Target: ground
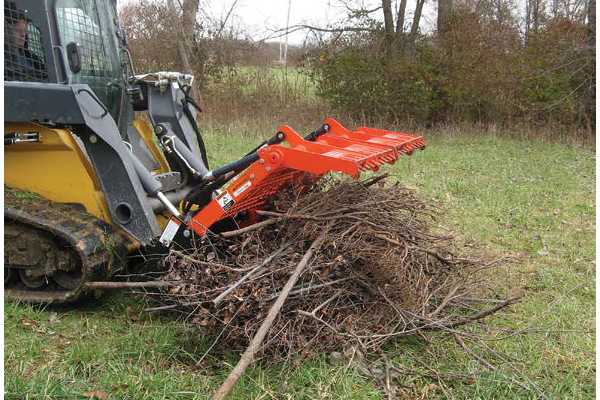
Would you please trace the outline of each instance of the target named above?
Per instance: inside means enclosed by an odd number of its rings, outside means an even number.
[[[420,196],[438,201],[445,213],[439,219],[440,226],[459,235],[459,252],[483,251],[491,258],[507,254],[518,255],[520,261],[493,272],[495,284],[490,290],[497,293],[523,295],[523,302],[487,321],[494,338],[509,337],[488,342],[497,354],[474,347],[474,351],[492,359],[498,369],[475,379],[449,380],[448,391],[460,399],[523,398],[582,399],[595,397],[595,331],[595,258],[595,153],[584,146],[534,140],[517,140],[501,134],[445,134],[440,130],[426,133],[428,149],[403,158],[394,166],[384,168],[403,184],[416,190]],[[237,361],[232,353],[205,354],[212,342],[198,329],[176,319],[140,313],[144,301],[125,293],[114,293],[78,306],[39,308],[4,300],[5,399],[56,399],[93,397],[103,399],[208,399]],[[238,383],[230,398],[387,398],[379,385],[347,366],[330,366],[325,355],[305,362],[297,371],[257,366],[250,368]],[[447,334],[433,334],[427,337],[393,342],[387,348],[396,363],[431,374],[419,362],[443,373],[467,373],[480,368]],[[213,166],[243,155],[266,134],[209,127],[205,131],[205,138]],[[443,398],[437,379],[403,375],[399,389],[408,398]],[[510,381],[517,379],[533,389],[526,391]],[[524,330],[513,335],[501,329]]]

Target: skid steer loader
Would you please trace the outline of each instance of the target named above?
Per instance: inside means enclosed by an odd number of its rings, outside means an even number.
[[[420,136],[362,127],[350,132],[333,119],[327,119],[321,127],[303,137],[286,125],[279,128],[274,135],[235,162],[211,169],[202,136],[196,123],[197,106],[189,95],[194,79],[191,75],[169,72],[137,74],[127,47],[127,39],[117,20],[115,0],[5,0],[4,71],[5,124],[4,128],[5,186],[4,275],[5,295],[27,301],[64,303],[74,301],[87,294],[85,282],[109,280],[122,261],[150,254],[164,253],[174,243],[189,246],[193,237],[196,245],[209,235],[260,222],[256,211],[267,206],[270,196],[285,188],[305,189],[330,171],[338,171],[356,178],[364,171],[376,171],[383,163],[394,163],[400,156],[425,147]],[[135,112],[143,114],[146,118],[136,118]]]

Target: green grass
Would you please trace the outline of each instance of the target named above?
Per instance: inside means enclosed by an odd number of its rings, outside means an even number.
[[[317,88],[315,83],[311,78],[311,70],[305,68],[295,67],[271,67],[236,66],[234,67],[223,67],[218,79],[214,83],[219,85],[226,86],[229,84],[242,91],[245,96],[260,96],[266,94],[260,92],[267,88],[282,95],[298,95],[304,98],[316,99],[317,95]]]
[[[422,197],[437,199],[444,210],[439,225],[460,235],[460,251],[482,253],[491,258],[506,254],[519,254],[520,262],[492,272],[496,284],[490,289],[502,295],[523,294],[523,302],[487,321],[494,328],[544,330],[517,335],[502,341],[490,342],[489,346],[515,362],[509,363],[473,345],[473,350],[497,364],[497,371],[475,380],[450,380],[448,390],[459,399],[537,399],[538,392],[527,392],[509,381],[513,379],[538,386],[550,399],[583,399],[595,397],[595,334],[568,331],[595,328],[595,154],[586,148],[543,142],[513,140],[488,136],[429,137],[427,150],[402,159],[396,166],[385,168],[407,186],[414,188]],[[113,399],[204,399],[217,388],[237,359],[231,354],[219,352],[201,359],[211,342],[198,330],[178,320],[138,314],[144,303],[125,294],[111,294],[97,301],[66,308],[37,308],[5,300],[5,399],[84,399],[83,392],[99,391]],[[276,368],[251,367],[238,383],[231,398],[356,398],[386,398],[379,385],[350,368],[330,366],[325,356],[307,361],[294,373]],[[479,368],[452,339],[445,334],[432,334],[426,338],[390,343],[388,349],[395,363],[423,371],[414,356],[443,372],[469,372]],[[204,132],[213,167],[238,157],[272,134],[214,127]],[[403,376],[401,391],[415,398],[444,397],[436,380]],[[32,330],[23,316],[39,323]],[[56,312],[60,323],[52,323]]]

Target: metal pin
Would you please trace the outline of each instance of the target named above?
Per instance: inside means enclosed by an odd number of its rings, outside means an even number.
[[[179,211],[171,202],[162,192],[158,192],[157,191],[156,196],[159,200],[173,215],[178,216],[180,215]]]

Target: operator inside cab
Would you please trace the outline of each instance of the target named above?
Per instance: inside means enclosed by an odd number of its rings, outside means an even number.
[[[4,34],[4,81],[44,82],[48,81],[48,76],[45,65],[42,59],[31,50],[29,44],[29,33],[32,28],[37,32],[37,28],[28,26],[32,23],[27,19],[25,11],[18,10],[14,3],[5,1],[4,6],[4,17],[5,21]]]

